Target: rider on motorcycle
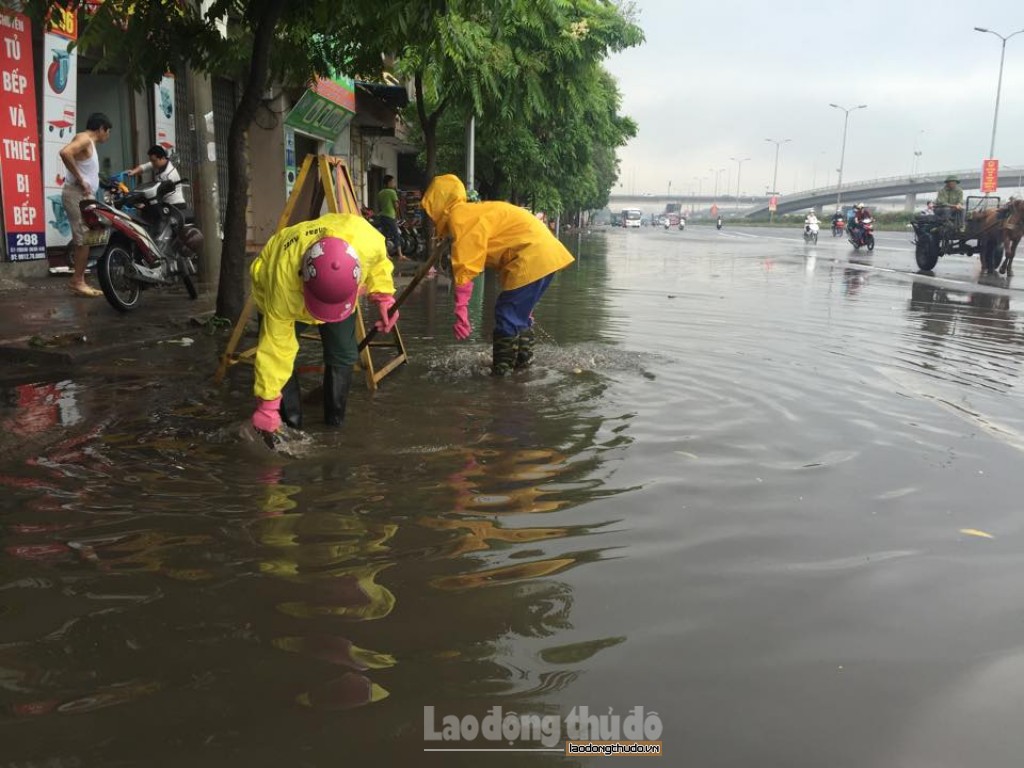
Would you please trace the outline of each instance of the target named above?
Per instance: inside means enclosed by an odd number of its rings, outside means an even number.
[[[815,211],[812,210],[806,215],[805,220],[805,226],[809,226],[812,225],[816,226],[820,223],[816,215]]]
[[[857,203],[854,207],[854,217],[850,232],[851,240],[858,241],[862,236],[864,228],[864,221],[872,218],[870,211],[863,203]]]
[[[833,230],[842,229],[845,225],[845,220],[843,214],[840,210],[836,210],[831,219],[831,223]]]

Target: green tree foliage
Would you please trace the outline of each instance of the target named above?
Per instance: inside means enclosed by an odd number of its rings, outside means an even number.
[[[462,120],[471,113],[478,115],[489,132],[502,132],[507,154],[534,149],[531,143],[546,140],[540,129],[519,136],[523,127],[547,125],[551,135],[556,124],[571,128],[569,114],[594,109],[603,89],[611,88],[606,100],[618,107],[618,96],[611,80],[599,67],[608,54],[643,42],[642,32],[633,21],[632,8],[604,0],[420,0],[387,0],[378,4],[372,14],[354,22],[353,36],[376,39],[378,49],[397,54],[396,71],[414,81],[417,97],[413,110],[422,135],[427,177],[432,178],[437,170],[438,142],[443,118]],[[522,161],[514,167],[511,161],[503,164],[509,174],[526,168],[525,177],[536,171],[536,164]],[[636,126],[619,118],[618,132],[632,135]],[[623,139],[613,135],[608,146],[619,146]],[[361,61],[364,72],[373,61]],[[605,113],[597,108],[590,117]]]

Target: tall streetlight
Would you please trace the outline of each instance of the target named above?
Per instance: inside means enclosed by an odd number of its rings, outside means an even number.
[[[1001,89],[1006,42],[1013,37],[1018,34],[1024,33],[1024,29],[1019,30],[1005,37],[994,31],[985,28],[975,27],[976,31],[993,34],[1001,39],[1001,53],[999,73],[997,85],[997,93],[993,123],[990,151],[988,156],[990,160],[995,157],[994,150],[995,146],[996,130],[999,110]]]
[[[717,202],[720,175],[729,169],[723,168],[717,169],[709,168],[709,172],[714,173],[715,183],[714,192],[715,202]]]
[[[764,141],[775,144],[776,149],[771,195],[778,195],[777,178],[779,156],[779,152],[781,145],[790,142],[791,139],[776,140],[767,137]]]
[[[731,156],[730,160],[738,163],[737,180],[736,209],[739,210],[740,184],[740,179],[741,175],[742,163],[749,160],[749,157],[736,158]]]
[[[776,147],[774,168],[771,194],[773,196],[778,195],[777,178],[779,155],[780,148],[782,144],[790,142],[792,139],[774,140],[776,139],[765,138],[766,142],[774,143]],[[774,211],[772,211],[770,215],[770,220],[774,223]]]
[[[911,172],[911,179],[916,175],[919,159],[923,152],[918,148],[921,135],[925,132],[922,128],[918,132],[915,138],[913,154],[913,158]]]
[[[836,207],[838,211],[841,206],[841,198],[842,182],[845,158],[845,149],[849,116],[851,112],[860,109],[866,108],[867,105],[859,105],[855,107],[846,108],[831,102],[828,106],[842,110],[845,114],[840,166],[838,170],[837,195],[837,200]]]

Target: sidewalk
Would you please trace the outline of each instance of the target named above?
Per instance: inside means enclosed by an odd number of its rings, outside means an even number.
[[[72,294],[69,289],[69,278],[64,276],[32,277],[0,279],[0,378],[18,377],[40,369],[66,369],[82,363],[121,354],[145,345],[201,333],[200,326],[213,316],[217,297],[210,286],[200,285],[200,297],[194,301],[189,299],[183,287],[164,288],[145,291],[136,310],[123,314],[115,310],[103,297],[87,298]],[[394,275],[398,292],[410,281],[416,265],[403,265]],[[89,285],[98,286],[95,275],[88,275]]]
[[[118,313],[103,297],[89,298],[73,295],[69,289],[69,278],[64,276],[45,276],[4,280],[0,288],[0,361],[5,375],[18,374],[18,367],[45,367],[64,368],[159,341],[176,338],[199,331],[197,324],[212,316],[216,297],[202,288],[199,299],[191,302],[182,287],[147,291],[143,295],[138,309],[126,314]],[[97,286],[96,277],[89,275],[90,285]]]

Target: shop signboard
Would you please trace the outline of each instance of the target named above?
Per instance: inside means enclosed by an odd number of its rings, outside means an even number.
[[[173,74],[165,74],[161,81],[154,86],[155,122],[155,143],[165,149],[169,155],[174,155],[176,146],[175,117],[175,82]]]
[[[354,81],[350,78],[333,75],[330,79],[320,78],[309,88],[303,94],[286,118],[286,125],[292,128],[325,140],[332,141],[340,134],[355,113],[355,104]]]
[[[39,142],[30,22],[27,16],[0,8],[0,92],[2,99],[0,110],[0,199],[2,199],[8,258],[13,261],[45,258],[45,225],[42,206],[43,196]]]
[[[47,245],[52,248],[64,245],[71,240],[71,228],[62,201],[62,191],[67,171],[58,153],[76,133],[77,119],[77,49],[69,50],[69,44],[77,40],[77,17],[75,13],[55,6],[44,36],[41,80],[43,84],[43,156],[42,160],[45,232]]]

